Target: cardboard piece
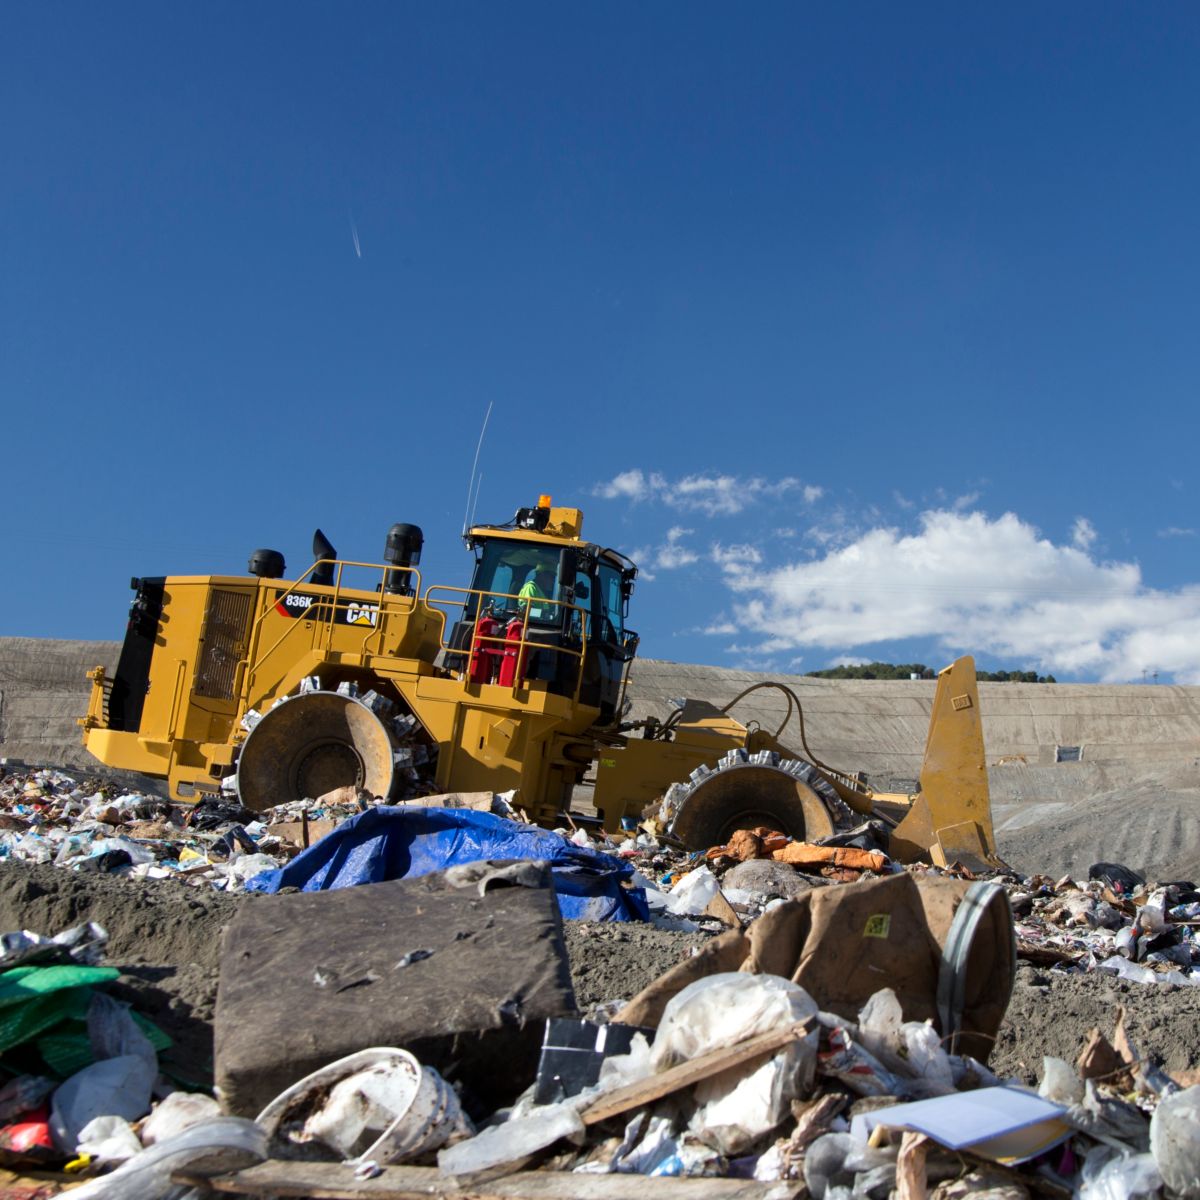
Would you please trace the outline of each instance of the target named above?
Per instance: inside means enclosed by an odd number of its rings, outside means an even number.
[[[307,848],[337,828],[338,821],[328,818],[314,819],[316,820],[278,822],[267,826],[265,835],[279,837],[294,845]]]

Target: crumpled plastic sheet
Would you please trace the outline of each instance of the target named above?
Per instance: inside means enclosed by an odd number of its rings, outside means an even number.
[[[275,893],[285,886],[314,891],[420,876],[471,862],[501,860],[535,860],[549,863],[559,905],[564,918],[597,921],[647,920],[649,914],[642,889],[624,885],[632,880],[633,867],[622,859],[574,844],[556,833],[486,813],[456,809],[380,806],[349,819],[283,868],[265,872],[247,881],[247,891]]]
[[[88,922],[68,929],[50,938],[32,931],[24,930],[0,934],[0,971],[23,965],[75,962],[81,965],[96,966],[103,960],[108,938],[107,931],[98,923]]]
[[[210,1158],[218,1151],[238,1153],[246,1164],[267,1158],[267,1137],[265,1131],[253,1121],[232,1117],[220,1117],[195,1124],[173,1137],[148,1148],[124,1163],[112,1173],[88,1182],[70,1193],[72,1200],[162,1200],[178,1191],[171,1179],[172,1172],[186,1169],[189,1163]]]

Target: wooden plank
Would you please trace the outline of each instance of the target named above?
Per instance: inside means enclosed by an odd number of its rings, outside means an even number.
[[[1017,947],[1017,958],[1037,966],[1051,966],[1059,964],[1072,964],[1078,961],[1083,956],[1071,953],[1052,946],[1034,944],[1018,940]]]
[[[388,1166],[375,1179],[355,1180],[352,1166],[336,1163],[310,1163],[270,1160],[236,1173],[212,1178],[199,1178],[177,1171],[172,1181],[193,1186],[203,1185],[218,1193],[257,1196],[310,1197],[314,1200],[427,1200],[431,1197],[444,1197],[448,1200],[625,1200],[645,1188],[651,1189],[655,1200],[769,1200],[790,1200],[804,1195],[803,1183],[769,1183],[721,1178],[644,1177],[626,1174],[577,1174],[565,1172],[520,1172],[482,1184],[460,1183],[441,1175],[435,1167]]]
[[[785,1028],[770,1031],[729,1047],[724,1047],[613,1091],[601,1097],[580,1115],[584,1124],[591,1125],[633,1109],[639,1108],[727,1069],[773,1054],[805,1034],[812,1027],[810,1022],[803,1020]]]

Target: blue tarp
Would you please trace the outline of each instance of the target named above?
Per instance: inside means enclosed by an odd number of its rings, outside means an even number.
[[[457,809],[380,806],[349,819],[282,868],[261,873],[247,882],[247,890],[274,893],[288,886],[313,891],[414,877],[479,860],[536,860],[550,863],[556,893],[563,918],[602,921],[647,920],[649,915],[643,888],[621,886],[634,875],[632,865],[617,857],[577,846],[553,832],[486,813]]]

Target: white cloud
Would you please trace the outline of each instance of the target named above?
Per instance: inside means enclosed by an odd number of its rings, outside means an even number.
[[[1091,522],[1086,517],[1079,517],[1075,520],[1072,530],[1071,537],[1073,545],[1082,550],[1086,550],[1096,541],[1097,533]]]
[[[665,541],[656,546],[643,547],[631,552],[630,556],[633,561],[638,564],[640,577],[646,581],[653,581],[655,577],[654,570],[673,570],[699,562],[700,554],[683,544],[683,539],[693,533],[692,529],[675,526],[667,531]]]
[[[724,545],[715,542],[710,549],[710,556],[715,563],[726,568],[760,564],[763,560],[762,552],[754,546],[749,544],[740,544]]]
[[[843,652],[905,638],[933,638],[948,655],[964,652],[989,653],[1048,671],[1096,676],[1106,681],[1140,679],[1143,668],[1156,668],[1183,683],[1200,683],[1200,584],[1169,591],[1145,587],[1136,563],[1098,561],[1090,552],[1097,533],[1087,521],[1076,522],[1073,544],[1056,545],[1012,512],[997,518],[945,508],[921,514],[916,532],[906,534],[889,526],[870,529],[839,545],[826,544],[821,558],[758,571],[741,562],[725,565],[726,582],[742,603],[731,615],[744,632],[762,636],[757,653],[779,653],[813,646]]]
[[[809,526],[805,532],[805,538],[828,550],[841,547],[853,541],[861,535],[862,529],[857,519],[851,516],[845,509],[838,507],[828,512],[822,520]]]
[[[659,473],[634,468],[618,473],[613,479],[595,486],[591,492],[602,499],[624,499],[635,503],[655,501],[682,512],[696,512],[708,517],[736,515],[760,500],[778,498],[801,487],[800,481],[792,477],[771,481],[758,477],[743,477],[725,474],[685,476],[672,481]],[[810,503],[824,493],[822,489],[810,485],[802,490],[805,500]]]
[[[1196,529],[1171,526],[1157,532],[1157,536],[1162,538],[1195,537],[1197,532]]]
[[[660,476],[647,476],[639,469],[632,469],[618,474],[611,481],[597,485],[593,490],[593,494],[605,499],[628,499],[636,502],[648,499],[663,482]]]
[[[735,634],[739,631],[737,625],[730,621],[721,619],[699,629],[698,632],[705,635],[722,636],[730,636]]]
[[[654,552],[650,547],[639,547],[629,551],[629,557],[638,567],[638,577],[643,582],[653,582],[657,577],[652,568]]]
[[[816,485],[806,485],[803,490],[803,496],[805,503],[812,504],[823,497],[824,493],[824,488]]]

